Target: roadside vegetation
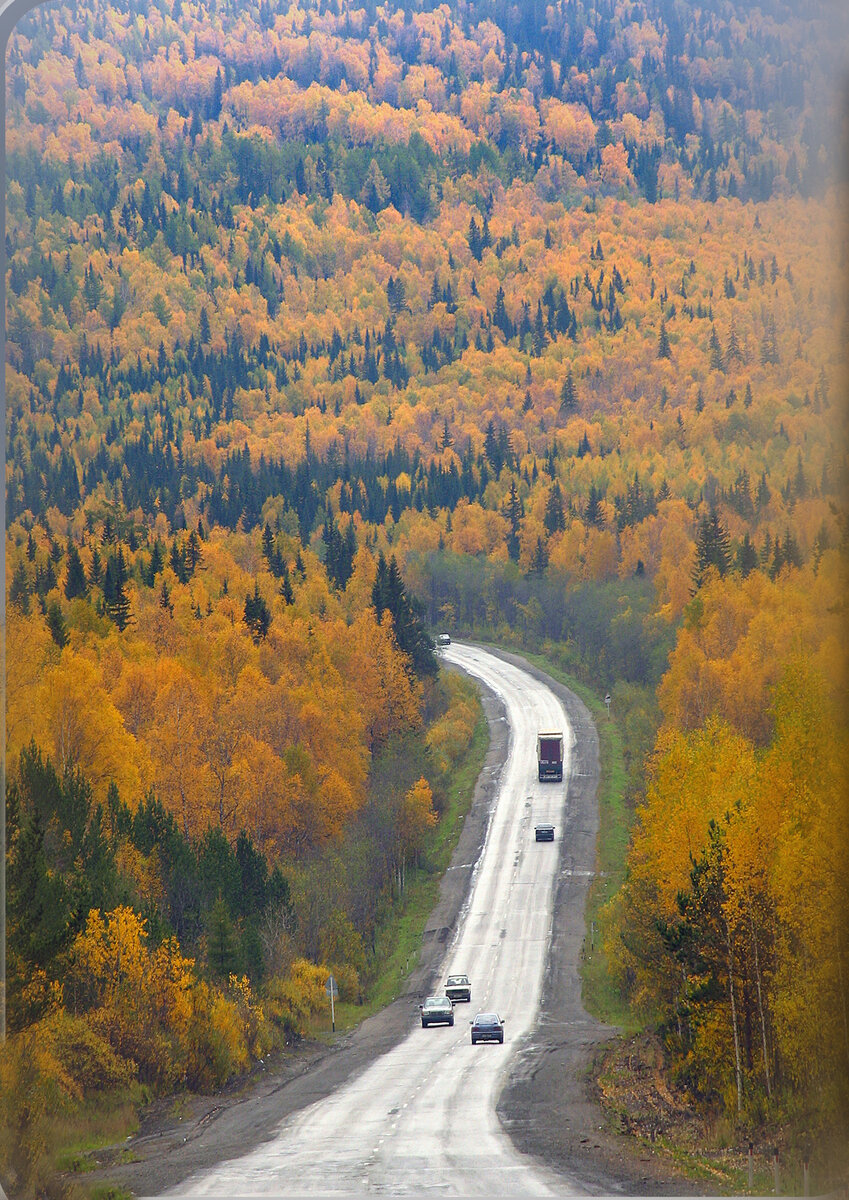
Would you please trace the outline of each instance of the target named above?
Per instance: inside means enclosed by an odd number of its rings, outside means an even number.
[[[368,899],[350,883],[366,834],[355,829],[338,847],[337,872],[321,876],[322,897],[312,889],[318,874],[294,872],[292,887],[280,871],[276,890],[267,889],[264,906],[240,919],[231,908],[232,896],[222,889],[210,907],[214,923],[189,957],[169,930],[168,910],[141,915],[128,904],[103,912],[95,908],[65,954],[62,980],[42,982],[50,996],[38,1016],[12,1035],[0,1052],[0,1156],[13,1173],[9,1184],[15,1195],[39,1194],[44,1188],[71,1197],[81,1193],[72,1176],[90,1169],[93,1150],[122,1140],[136,1128],[139,1111],[152,1098],[184,1090],[213,1090],[249,1070],[257,1059],[329,1029],[328,975],[332,972],[340,988],[336,1029],[348,1028],[393,999],[416,960],[423,928],[468,809],[488,741],[485,722],[472,684],[450,672],[431,688],[427,726],[391,744],[374,762],[364,820],[373,806],[395,807],[400,815],[394,837],[405,843],[404,870],[391,855],[371,937],[363,939],[343,907]],[[25,813],[39,813],[51,789],[57,803],[51,824],[60,842],[68,839],[58,815],[68,810],[71,783],[85,795],[84,780],[60,781],[48,764],[28,763],[23,769]],[[120,871],[132,845],[119,819],[114,837],[105,833],[100,852],[128,896],[131,883]],[[239,946],[253,920],[273,928],[275,941],[261,940],[260,968],[248,959],[253,976],[240,969]],[[31,913],[32,945],[58,913],[40,910],[40,927]],[[218,846],[217,880],[228,879],[226,844]],[[160,840],[148,855],[149,871],[156,868],[165,843]],[[251,857],[254,884],[263,877],[264,859]],[[41,879],[39,899],[51,876],[58,888],[63,876],[51,871]],[[12,910],[16,910],[18,878],[12,875]],[[307,958],[317,932],[320,952]],[[384,812],[379,827],[388,838],[390,831]]]
[[[402,901],[394,907],[380,930],[372,968],[361,1004],[340,1001],[336,1008],[337,1031],[349,1028],[393,1001],[400,993],[409,974],[415,967],[421,948],[423,931],[437,898],[441,877],[448,865],[470,806],[489,742],[486,720],[481,709],[477,706],[477,719],[467,751],[452,771],[445,788],[445,806],[436,825],[427,834],[421,852],[408,872]],[[329,1012],[315,1016],[309,1027],[314,1036],[329,1028]]]
[[[766,737],[741,735],[719,719],[685,733],[669,714],[694,684],[689,672],[711,682],[727,713],[737,697],[722,695],[717,662],[749,651],[745,638],[760,635],[753,616],[738,624],[741,646],[700,636],[704,614],[701,591],[695,596],[655,693],[628,684],[611,690],[610,716],[601,697],[556,665],[574,653],[550,643],[528,657],[581,695],[596,720],[600,747],[598,874],[588,894],[582,973],[584,1003],[592,1014],[624,1030],[624,1036],[595,1063],[594,1082],[613,1128],[642,1142],[646,1152],[665,1155],[694,1180],[728,1191],[774,1190],[777,1169],[782,1190],[818,1187],[832,1186],[845,1166],[837,1106],[830,1126],[821,1124],[822,1091],[814,1101],[801,1084],[816,1071],[839,1107],[842,1066],[805,1061],[803,1011],[820,1008],[830,988],[836,1000],[831,1036],[840,1039],[841,981],[832,958],[822,954],[806,1000],[807,978],[781,956],[796,952],[819,931],[836,934],[844,900],[835,888],[839,874],[829,862],[825,825],[809,845],[816,821],[828,823],[837,845],[845,845],[845,765],[816,668],[799,660],[792,644],[781,660],[780,639],[771,641],[772,659],[760,663],[769,722],[757,711],[756,691],[736,717]],[[805,820],[806,832],[790,862],[780,853],[780,791],[796,797],[791,821]],[[777,922],[814,896],[825,898],[825,908],[795,929],[788,949]],[[700,1054],[716,1054],[722,1012],[730,1023],[724,1046],[729,1062],[701,1063]],[[712,581],[717,608],[747,602],[744,594]],[[656,891],[646,898],[648,854],[650,889],[666,880],[670,916],[658,918]],[[809,594],[796,596],[801,634],[819,583],[812,575]],[[704,1081],[726,1077],[725,1103],[716,1103]],[[791,971],[799,992],[789,1025],[785,1015]],[[762,922],[773,904],[772,933],[764,947]],[[836,645],[839,625],[820,643],[822,621],[813,645]],[[708,847],[695,853],[695,830],[705,828]],[[762,621],[771,600],[757,591]],[[784,869],[795,898],[784,891]],[[737,946],[742,960],[729,970]],[[757,1029],[757,1050],[746,1040]],[[800,718],[797,702],[807,696]]]

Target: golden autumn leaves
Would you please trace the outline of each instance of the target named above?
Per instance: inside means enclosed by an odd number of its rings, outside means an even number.
[[[774,584],[761,575],[739,582],[710,580],[692,604],[660,689],[664,721],[649,768],[646,796],[638,808],[625,885],[607,909],[607,948],[635,1005],[675,1032],[672,1060],[695,1082],[705,1105],[718,1099],[730,1110],[753,1120],[760,1111],[785,1112],[793,1094],[810,1109],[808,1125],[827,1129],[844,1100],[849,1054],[843,1018],[846,1002],[845,914],[849,906],[842,856],[849,841],[849,758],[844,729],[845,660],[839,649],[843,618],[823,606],[843,569],[834,553],[823,560],[819,575],[808,569]]]
[[[72,625],[68,644],[60,650],[49,637],[41,613],[10,609],[10,672],[7,723],[11,758],[34,737],[61,770],[80,769],[100,797],[111,779],[131,806],[151,785],[179,819],[184,832],[195,836],[214,823],[230,835],[244,827],[259,847],[273,853],[296,853],[334,838],[364,802],[368,757],[396,732],[419,724],[419,688],[395,642],[388,613],[379,624],[371,607],[359,609],[363,572],[374,574],[374,564],[364,551],[344,602],[333,598],[316,563],[303,584],[302,599],[290,609],[276,600],[270,634],[257,646],[243,623],[235,621],[232,595],[251,586],[236,562],[246,542],[242,534],[206,547],[206,565],[193,582],[194,594],[218,598],[198,629],[187,587],[172,579],[173,616],[164,613],[153,591],[134,590],[135,618],[123,635],[94,639]],[[323,609],[324,619],[310,615],[314,604]],[[219,582],[226,573],[229,588],[222,595]]]

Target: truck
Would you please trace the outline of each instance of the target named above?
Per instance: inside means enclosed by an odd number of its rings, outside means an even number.
[[[537,739],[538,777],[540,781],[552,780],[561,782],[563,778],[563,732],[556,732],[539,732]]]

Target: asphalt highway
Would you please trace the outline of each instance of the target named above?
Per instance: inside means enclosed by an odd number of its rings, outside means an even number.
[[[455,1005],[455,1025],[421,1028],[416,1009],[408,1036],[331,1095],[285,1118],[274,1137],[245,1154],[185,1180],[171,1195],[390,1195],[519,1196],[587,1194],[578,1183],[517,1151],[496,1116],[496,1105],[513,1056],[535,1025],[551,931],[554,887],[559,870],[559,842],[569,835],[570,816],[566,800],[573,736],[562,703],[547,686],[518,667],[478,648],[455,643],[441,651],[444,658],[480,680],[502,700],[510,731],[510,748],[493,797],[483,849],[473,872],[469,894],[444,959],[442,981],[453,971],[470,975],[472,1003]],[[564,732],[564,782],[537,782],[536,737],[540,729]],[[469,1023],[477,1010],[496,1010],[505,1020],[505,1043],[471,1045]],[[541,820],[555,824],[555,844],[534,842],[534,825]]]

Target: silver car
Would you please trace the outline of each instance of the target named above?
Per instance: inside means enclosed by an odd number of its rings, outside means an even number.
[[[454,1021],[454,1014],[452,1002],[446,995],[434,995],[428,997],[423,1004],[419,1006],[421,1014],[421,1024],[424,1029],[432,1024],[446,1024],[453,1027]]]

